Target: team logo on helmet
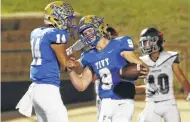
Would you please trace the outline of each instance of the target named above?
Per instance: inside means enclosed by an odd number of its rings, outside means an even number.
[[[67,3],[65,3],[61,1],[57,1],[53,2],[47,5],[44,10],[45,11],[44,16],[44,23],[50,25],[52,25],[57,28],[62,29],[67,29],[68,27],[72,27],[72,21],[74,17],[74,11],[72,7],[72,6]]]
[[[86,16],[82,18],[81,19],[79,23],[79,32],[81,39],[85,45],[86,44],[87,46],[91,46],[93,47],[97,45],[97,44],[101,37],[102,38],[104,35],[104,24],[103,19],[104,18],[93,15],[90,15]],[[93,28],[94,32],[94,33],[87,36],[86,37],[83,33],[83,31],[89,28]],[[91,40],[91,37],[94,36],[97,38],[95,40]]]

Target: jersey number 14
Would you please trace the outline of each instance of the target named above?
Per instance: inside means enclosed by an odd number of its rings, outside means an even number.
[[[31,64],[32,65],[41,65],[42,61],[41,56],[40,46],[40,42],[41,38],[36,38],[38,39],[32,39],[31,42],[31,47],[33,60]]]

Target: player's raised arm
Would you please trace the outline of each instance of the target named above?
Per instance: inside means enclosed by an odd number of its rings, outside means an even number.
[[[69,60],[67,67],[68,73],[71,81],[75,88],[79,91],[84,91],[88,86],[92,80],[93,76],[93,74],[91,70],[88,66],[85,67],[81,75],[77,74],[75,70],[74,69],[76,66],[76,62],[73,60]]]

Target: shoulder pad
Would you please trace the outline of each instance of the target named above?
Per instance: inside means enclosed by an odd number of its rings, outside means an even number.
[[[131,37],[127,36],[120,36],[122,37],[118,37],[113,40],[123,41],[121,40],[131,39]]]
[[[173,55],[177,55],[179,53],[177,52],[171,51],[167,51],[167,53],[168,53],[173,56]]]
[[[149,55],[146,55],[138,57],[147,65],[153,67],[154,66],[154,62],[150,59]]]
[[[160,55],[160,56],[157,62],[158,63],[157,66],[160,66],[167,61],[169,61],[169,63],[167,63],[172,65],[174,62],[177,57],[178,59],[178,53],[177,52],[167,51],[163,51]]]

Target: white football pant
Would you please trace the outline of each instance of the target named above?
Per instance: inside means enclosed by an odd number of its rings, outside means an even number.
[[[101,108],[100,110],[98,122],[131,122],[134,110],[134,100],[128,99],[119,100],[107,99],[102,99],[101,104]]]
[[[37,117],[38,122],[68,122],[68,114],[66,108],[63,103],[61,97],[60,92],[58,87],[50,84],[36,84],[35,82],[35,85],[32,90],[32,94],[31,94],[33,106]]]
[[[180,116],[175,99],[173,99],[164,101],[156,102],[150,101],[152,102],[146,102],[146,106],[144,110],[140,113],[138,118],[138,122],[161,122],[161,118],[163,118],[165,122],[181,122]]]

